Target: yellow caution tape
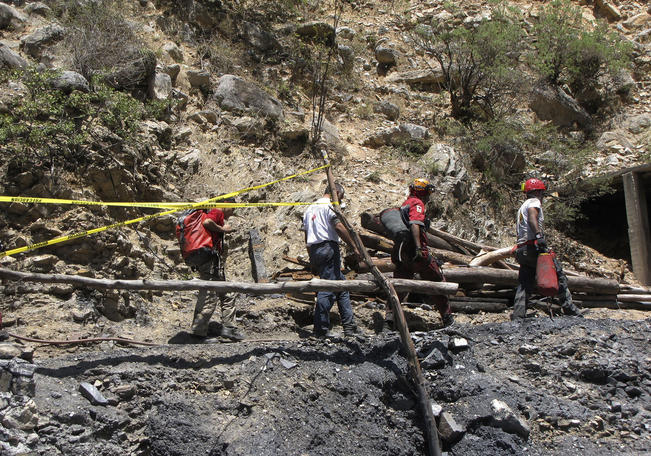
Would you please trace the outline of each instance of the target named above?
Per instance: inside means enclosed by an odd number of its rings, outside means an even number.
[[[186,208],[190,206],[203,209],[212,208],[234,208],[257,207],[294,206],[314,204],[311,202],[288,202],[234,203],[209,203],[196,206],[197,203],[189,202],[112,202],[73,200],[46,198],[26,197],[18,196],[14,197],[0,196],[0,202],[11,202],[48,204],[69,205],[94,206],[138,207],[141,208],[171,208],[175,209],[180,208]]]
[[[2,252],[0,252],[0,258],[60,243],[112,229],[152,219],[158,217],[189,209],[199,208],[219,200],[236,196],[248,191],[262,188],[287,180],[323,169],[331,165],[328,164],[323,166],[291,175],[268,183],[250,187],[244,189],[214,197],[197,203],[193,203],[182,206],[176,207],[170,210],[157,213],[93,229],[79,232],[34,244]],[[239,203],[229,203],[237,205]],[[247,203],[251,205],[257,203]],[[275,203],[279,205],[283,203]],[[292,203],[284,203],[287,205]]]

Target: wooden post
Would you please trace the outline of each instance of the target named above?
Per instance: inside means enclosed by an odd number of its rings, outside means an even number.
[[[632,262],[633,272],[642,285],[651,285],[651,238],[646,196],[643,182],[641,181],[639,173],[629,172],[622,176],[623,180],[628,226],[628,231]]]
[[[251,260],[252,270],[252,275],[256,283],[264,283],[269,282],[269,280],[264,261],[264,244],[261,238],[258,230],[254,228],[249,233],[250,237],[249,242],[249,256]]]

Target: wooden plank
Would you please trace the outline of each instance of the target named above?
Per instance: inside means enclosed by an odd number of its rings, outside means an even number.
[[[264,243],[258,230],[255,228],[249,231],[249,255],[252,267],[252,276],[256,283],[265,283],[269,282],[269,279],[265,265],[264,258]]]
[[[646,196],[644,185],[638,173],[629,172],[622,176],[623,180],[628,226],[628,231],[632,262],[633,272],[642,285],[651,285],[651,238]]]

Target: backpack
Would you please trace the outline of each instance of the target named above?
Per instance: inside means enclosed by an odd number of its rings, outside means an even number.
[[[192,253],[200,249],[208,249],[212,250],[213,246],[212,234],[203,226],[203,222],[207,216],[203,210],[199,209],[183,211],[177,220],[176,230],[176,234],[183,258],[185,259]]]
[[[389,208],[382,211],[379,215],[379,219],[387,234],[394,241],[404,238],[409,232],[409,206],[404,206],[400,208]]]

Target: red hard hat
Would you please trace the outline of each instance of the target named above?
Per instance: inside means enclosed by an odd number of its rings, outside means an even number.
[[[531,178],[522,184],[522,190],[525,194],[531,191],[540,190],[546,190],[546,187],[544,183],[540,180],[535,178]]]

